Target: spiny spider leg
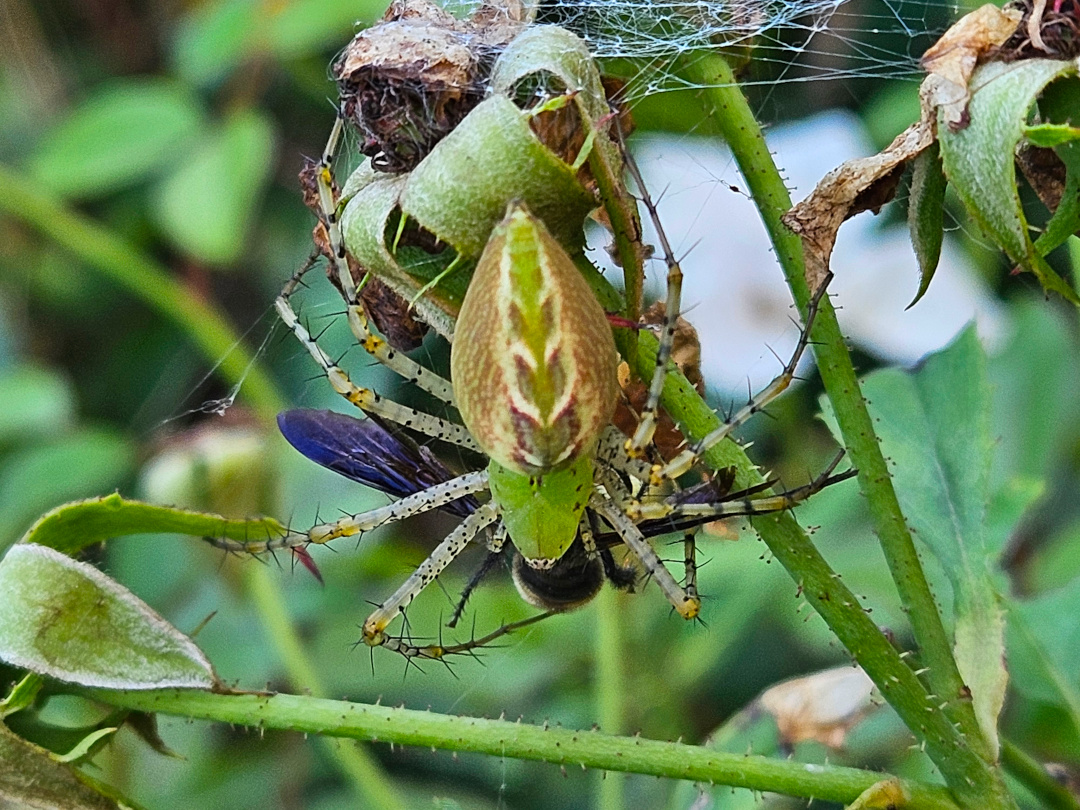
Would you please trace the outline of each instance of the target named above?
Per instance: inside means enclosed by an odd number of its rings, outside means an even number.
[[[640,421],[633,437],[625,442],[625,450],[630,457],[638,459],[644,458],[645,450],[652,441],[659,419],[659,402],[667,372],[667,367],[674,345],[677,323],[681,305],[682,271],[660,223],[658,211],[648,191],[636,162],[626,144],[616,118],[616,129],[626,168],[636,184],[642,201],[649,213],[662,248],[667,268],[667,285],[664,321],[658,347],[654,371]]]
[[[261,554],[278,550],[302,547],[312,544],[325,544],[342,537],[356,536],[389,523],[396,522],[421,513],[440,508],[456,500],[488,488],[488,472],[484,470],[467,473],[391,503],[362,513],[345,517],[335,522],[317,525],[305,532],[291,531],[282,537],[265,539],[258,541],[238,541],[225,538],[211,538],[210,543],[228,551]]]
[[[452,615],[446,626],[451,628],[455,627],[461,616],[471,595],[475,589],[501,559],[507,537],[506,526],[499,521],[495,526],[488,543],[488,552],[480,566],[473,574],[463,590],[459,598]]]
[[[688,598],[700,601],[700,596],[697,587],[697,578],[696,547],[695,536],[693,532],[687,532],[684,536],[684,567],[685,575],[684,588]]]
[[[373,390],[356,386],[345,371],[334,362],[317,343],[308,330],[300,321],[289,301],[288,294],[293,290],[288,285],[275,302],[275,306],[282,320],[320,366],[335,391],[361,410],[381,416],[399,425],[417,430],[428,436],[479,452],[479,448],[467,430],[462,426],[382,398]]]
[[[691,517],[707,517],[714,520],[726,517],[759,515],[785,511],[799,504],[831,484],[846,480],[856,474],[855,469],[836,475],[832,473],[845,454],[841,451],[820,475],[806,485],[775,494],[745,497],[726,497],[718,502],[700,503],[681,503],[671,500],[644,502],[633,501],[625,505],[625,510],[631,520],[637,522],[662,519],[677,519]]]
[[[484,528],[496,520],[499,515],[498,506],[490,502],[481,506],[454,529],[394,593],[375,611],[365,620],[362,630],[363,641],[371,646],[382,646],[391,638],[384,633],[385,629],[419,593],[451,563]]]
[[[697,596],[692,597],[678,584],[630,517],[614,502],[595,494],[590,501],[590,507],[605,519],[618,534],[633,554],[641,561],[649,575],[654,579],[669,602],[682,617],[688,619],[695,618],[700,611],[700,600]]]
[[[345,299],[350,329],[361,346],[380,363],[395,371],[398,375],[443,401],[453,405],[454,401],[451,383],[393,348],[384,340],[370,331],[367,315],[358,296],[358,290],[353,281],[338,215],[338,201],[335,197],[332,164],[343,132],[344,120],[339,111],[316,171],[316,179],[321,217],[325,223],[334,270]],[[287,301],[292,289],[288,284],[280,296]]]
[[[647,481],[651,478],[652,464],[642,459],[629,456],[625,450],[626,437],[619,429],[613,426],[608,426],[601,434],[596,451],[597,460],[602,464],[611,466],[622,474],[634,477],[640,481]]]
[[[676,478],[690,469],[706,451],[731,434],[734,429],[762,410],[783,393],[794,379],[797,366],[810,342],[810,332],[821,301],[832,277],[830,272],[815,292],[809,304],[806,319],[795,350],[787,364],[779,375],[742,408],[717,428],[682,451],[667,464],[654,466],[650,481],[655,486],[665,480]]]
[[[485,636],[472,639],[468,642],[452,645],[435,645],[419,646],[408,643],[404,638],[385,636],[382,646],[389,650],[400,653],[407,658],[421,658],[440,660],[450,655],[465,654],[486,646],[499,638],[558,614],[561,611],[549,611],[515,622],[505,624]]]

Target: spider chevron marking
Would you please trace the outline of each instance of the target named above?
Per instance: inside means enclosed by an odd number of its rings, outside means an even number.
[[[331,165],[343,131],[343,118],[337,118],[316,173],[320,216],[326,227],[332,274],[346,302],[349,326],[358,343],[377,360],[442,401],[457,408],[464,425],[394,403],[355,383],[323,350],[297,316],[289,300],[300,281],[300,273],[287,284],[276,302],[278,313],[325,374],[335,391],[370,416],[365,422],[329,412],[289,411],[278,420],[284,435],[299,451],[321,464],[397,497],[392,504],[261,543],[214,542],[227,549],[254,553],[326,543],[434,509],[449,510],[463,519],[429,556],[363,623],[362,641],[413,657],[439,658],[471,650],[539,619],[588,603],[608,579],[617,587],[631,587],[637,573],[616,564],[610,548],[622,543],[682,618],[693,619],[700,613],[693,534],[685,536],[685,585],[679,585],[646,538],[723,517],[783,511],[850,473],[832,474],[837,461],[805,487],[777,494],[723,492],[713,481],[681,491],[674,479],[695,465],[701,453],[728,435],[785,389],[807,344],[812,306],[795,355],[775,381],[718,429],[665,464],[648,463],[678,317],[681,275],[653,203],[628,152],[624,159],[657,229],[668,269],[668,298],[655,369],[639,429],[629,440],[610,424],[620,395],[616,374],[618,356],[609,320],[575,262],[542,222],[521,203],[508,199],[505,217],[491,232],[461,304],[451,351],[451,381],[445,380],[394,349],[370,331],[341,230]],[[470,543],[482,537],[489,551],[486,561],[468,585],[449,625],[456,621],[471,590],[495,562],[511,552],[513,580],[524,599],[545,612],[464,643],[418,645],[388,632],[389,625]],[[391,423],[486,455],[487,467],[455,476],[425,448],[386,430]]]

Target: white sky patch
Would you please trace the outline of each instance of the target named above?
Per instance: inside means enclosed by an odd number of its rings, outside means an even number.
[[[700,332],[704,378],[719,391],[745,394],[748,380],[755,391],[767,384],[782,368],[769,347],[786,361],[798,338],[790,295],[757,211],[726,147],[715,138],[648,136],[634,139],[632,146],[652,196],[659,199],[660,216],[684,271],[683,313]],[[870,213],[862,213],[841,226],[832,263],[835,278],[830,288],[844,334],[858,347],[890,363],[909,364],[945,344],[973,318],[983,338],[993,342],[1004,332],[1003,311],[983,285],[969,259],[947,233],[940,266],[926,296],[910,310],[904,311],[918,290],[919,270],[905,225],[886,227]],[[831,112],[772,129],[766,137],[796,201],[806,196],[826,173],[848,159],[874,153],[857,117],[847,112]],[[663,297],[663,265],[658,257],[648,264],[649,297]],[[646,223],[646,240],[655,245],[655,234]]]

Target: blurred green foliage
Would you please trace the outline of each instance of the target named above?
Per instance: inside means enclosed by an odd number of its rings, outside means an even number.
[[[326,65],[355,29],[383,12],[381,0],[217,0],[186,4],[8,0],[0,30],[0,157],[43,190],[165,264],[186,289],[225,312],[278,384],[283,401],[314,407],[338,406],[293,342],[276,329],[269,305],[283,281],[309,254],[311,221],[294,182],[301,155],[318,155],[333,116]],[[0,550],[15,542],[39,515],[62,502],[112,492],[243,516],[256,508],[302,526],[340,509],[359,511],[384,500],[298,457],[238,400],[221,419],[202,406],[234,395],[180,327],[11,217],[0,217]],[[1009,600],[1006,640],[1014,687],[1007,697],[1003,730],[1036,754],[1080,768],[1080,640],[1075,639],[1080,598],[1080,367],[1075,314],[1013,282],[1000,284],[1011,332],[1003,348],[988,360],[992,491],[1035,500],[997,529],[1001,553],[993,579]],[[318,555],[326,586],[282,560],[271,572],[311,664],[332,696],[588,728],[596,718],[596,606],[539,625],[472,660],[411,670],[389,653],[353,648],[367,604],[390,591],[452,525],[437,515],[364,538],[362,548]],[[775,735],[736,715],[762,689],[786,677],[846,662],[846,655],[751,532],[725,529],[720,538],[702,541],[706,626],[682,624],[652,589],[617,598],[624,644],[626,728],[651,737],[702,741],[717,729],[727,750],[785,754]],[[327,751],[291,734],[262,735],[162,718],[163,739],[184,759],[165,758],[126,730],[95,761],[105,779],[148,807],[355,807],[353,789]],[[247,592],[245,565],[185,536],[138,536],[111,542],[95,559],[185,633],[204,625],[196,638],[224,680],[249,688],[290,688],[277,650]],[[376,746],[372,749],[410,807],[590,807],[600,775],[517,761]],[[853,482],[829,489],[799,512],[832,564],[873,610],[877,622],[903,638],[907,626]],[[794,476],[819,467],[830,452],[826,428],[815,420],[818,386],[811,380],[747,434],[763,440],[757,459]],[[930,765],[885,709],[857,727],[840,753],[810,741],[793,746],[798,759],[844,762],[925,778]],[[862,80],[853,94],[803,85],[789,111],[807,112],[837,103],[866,108],[869,125],[884,140],[912,86]],[[479,631],[530,615],[504,576],[497,576],[470,603]],[[693,93],[650,98],[641,126],[694,129],[703,121]],[[697,798],[693,786],[628,777],[627,805],[687,807]],[[452,574],[410,609],[409,620],[419,634],[438,626],[451,609],[463,574]],[[93,708],[69,699],[11,725],[32,740],[50,724],[81,726],[97,721]],[[318,285],[304,305],[316,322],[335,309],[331,292]],[[717,807],[779,803],[744,792],[717,790]],[[381,369],[367,368],[364,383],[408,400]],[[950,610],[950,578],[930,564],[939,601]],[[445,364],[443,348],[430,342],[419,352],[436,365]],[[336,324],[325,341],[346,349],[346,332]],[[15,674],[0,668],[3,685]]]

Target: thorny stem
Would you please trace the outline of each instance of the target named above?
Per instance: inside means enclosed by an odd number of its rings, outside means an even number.
[[[900,507],[830,301],[823,300],[812,331],[818,367],[853,464],[858,468],[860,486],[866,497],[872,520],[901,598],[907,610],[931,691],[945,702],[945,713],[929,711],[949,727],[933,733],[922,713],[926,707],[900,709],[892,694],[890,699],[912,731],[926,738],[929,753],[964,806],[1013,807],[999,773],[985,762],[993,756],[978,726],[969,695],[958,671],[947,636]],[[727,142],[750,189],[800,312],[805,313],[811,292],[806,283],[801,240],[784,226],[780,218],[791,206],[790,196],[770,153],[761,130],[727,62],[720,56],[693,62],[714,106],[713,118]],[[848,647],[880,687],[882,683],[854,648]],[[848,622],[839,615],[825,618],[839,636],[840,628],[833,621]],[[907,674],[911,669],[897,659]]]
[[[430,712],[344,702],[294,695],[227,695],[191,690],[119,691],[73,688],[77,693],[114,706],[255,727],[493,755],[718,784],[846,803],[883,778],[881,773],[836,766],[810,764],[714,751],[706,748],[633,737],[618,737],[594,731],[577,731],[499,720],[451,716]],[[902,783],[911,798],[911,806],[925,810],[958,810],[946,790],[939,786],[909,781]]]
[[[195,343],[209,362],[217,364],[217,371],[229,384],[243,384],[240,393],[265,424],[271,424],[285,405],[270,378],[247,351],[227,320],[211,305],[195,296],[158,263],[96,223],[65,208],[61,203],[36,188],[33,183],[0,164],[0,210],[30,225],[173,322]],[[262,566],[249,566],[246,584],[258,604],[261,618],[281,657],[294,687],[318,694],[323,690],[316,673],[306,664],[297,635],[281,609],[284,601]],[[403,806],[369,752],[354,746],[333,746],[330,753],[349,776],[358,794],[369,800],[372,806],[394,808]]]
[[[924,742],[928,754],[941,771],[961,806],[971,808],[1009,808],[1014,806],[998,774],[967,746],[956,728],[939,708],[940,700],[932,697],[837,573],[833,571],[790,512],[754,517],[753,526],[772,554],[796,581],[799,589],[865,671],[911,731]],[[666,411],[674,418],[690,441],[698,440],[719,426],[720,420],[679,372],[671,365],[661,400]],[[712,470],[737,467],[736,487],[743,488],[765,481],[735,441],[724,441],[706,451],[702,459]],[[644,332],[639,335],[639,354],[634,365],[638,374],[648,373],[655,365],[656,337]]]

